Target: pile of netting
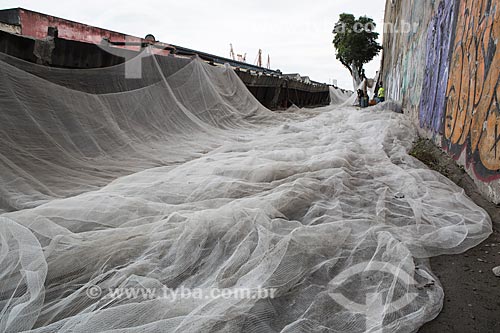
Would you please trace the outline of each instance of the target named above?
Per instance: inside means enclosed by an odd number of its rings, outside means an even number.
[[[74,332],[411,332],[440,313],[444,291],[428,267],[428,257],[462,252],[484,240],[491,233],[491,219],[454,184],[407,154],[416,134],[406,117],[387,108],[374,111],[332,105],[320,109],[275,113],[262,107],[229,67],[213,67],[199,60],[152,56],[140,58],[142,79],[126,78],[128,63],[103,69],[71,70],[48,68],[0,56],[0,332]]]

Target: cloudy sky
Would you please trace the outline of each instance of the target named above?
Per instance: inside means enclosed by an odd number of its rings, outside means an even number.
[[[149,33],[153,34],[158,40],[227,57],[229,57],[229,43],[233,44],[235,53],[247,53],[247,62],[253,63],[256,58],[259,48],[263,50],[263,60],[266,61],[269,53],[271,60],[271,67],[286,73],[299,73],[309,76],[314,80],[328,83],[336,79],[340,87],[352,89],[352,81],[348,72],[335,58],[335,51],[331,42],[333,38],[332,31],[340,13],[347,12],[357,16],[366,15],[373,18],[378,25],[378,29],[382,28],[385,0],[258,0],[245,1],[233,0],[146,0],[138,1],[98,0],[74,1],[47,0],[41,1],[1,0],[0,8],[20,7],[84,23],[141,37]],[[374,76],[380,64],[380,56],[366,66],[368,76]]]

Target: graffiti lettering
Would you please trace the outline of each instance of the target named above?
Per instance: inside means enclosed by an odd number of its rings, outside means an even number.
[[[471,164],[479,178],[485,180],[500,179],[500,112],[499,108],[500,94],[499,78],[500,70],[500,53],[497,46],[500,35],[500,24],[499,19],[500,9],[498,0],[461,0],[456,28],[456,36],[452,53],[448,85],[444,134],[445,134],[445,145],[456,158],[467,148],[467,164]]]

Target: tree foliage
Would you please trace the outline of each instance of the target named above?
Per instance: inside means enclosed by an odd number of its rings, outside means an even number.
[[[333,43],[336,50],[336,57],[350,72],[354,76],[353,70],[363,78],[365,77],[363,67],[363,65],[369,62],[379,53],[382,48],[377,41],[379,34],[374,31],[376,25],[373,19],[363,16],[355,19],[354,15],[343,13],[340,17],[339,21],[337,22],[333,31],[334,36]]]

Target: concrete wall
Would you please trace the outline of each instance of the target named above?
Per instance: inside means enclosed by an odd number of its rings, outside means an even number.
[[[384,39],[384,54],[382,68],[382,74],[388,97],[402,102],[405,111],[418,127],[421,135],[430,138],[466,169],[486,196],[495,203],[500,203],[500,87],[499,83],[500,53],[498,42],[500,35],[500,0],[387,0]],[[401,27],[404,22],[416,29],[395,33],[389,29],[393,26]]]
[[[123,63],[125,60],[125,56],[121,57],[114,54],[108,53],[96,45],[55,38],[40,40],[0,31],[0,52],[31,62],[46,65],[57,67],[72,68],[94,68],[105,67]],[[121,52],[134,52],[132,51],[124,50]],[[133,56],[130,53],[129,57]]]
[[[310,82],[308,83],[285,76],[267,75],[260,73],[256,73],[249,71],[235,70],[240,78],[245,84],[249,90],[262,104],[271,109],[285,109],[293,105],[300,107],[305,107],[324,106],[330,104],[330,95],[329,86],[324,84],[317,84]]]

